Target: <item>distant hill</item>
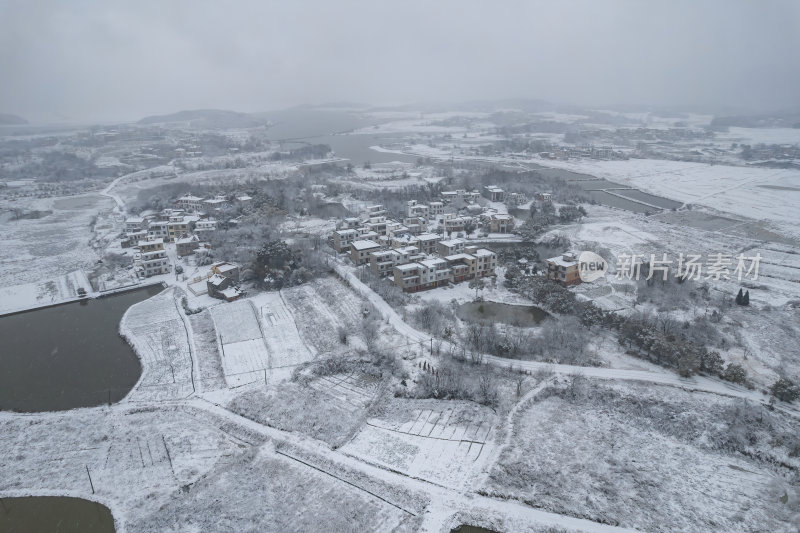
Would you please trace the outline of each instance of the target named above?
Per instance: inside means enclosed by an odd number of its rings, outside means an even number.
[[[179,122],[187,123],[192,127],[203,129],[204,128],[244,128],[255,127],[266,124],[264,120],[250,114],[225,110],[215,110],[186,110],[171,114],[145,117],[138,122],[142,124],[174,123]]]
[[[10,114],[0,113],[0,125],[21,125],[28,124],[28,121],[23,118],[16,115]]]

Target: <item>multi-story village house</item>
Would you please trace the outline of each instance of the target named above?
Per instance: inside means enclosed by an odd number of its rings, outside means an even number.
[[[557,282],[565,286],[569,286],[576,285],[581,283],[579,268],[579,263],[574,253],[565,253],[560,256],[550,258],[546,260],[547,268],[547,278]]]
[[[178,199],[176,203],[179,207],[189,212],[195,212],[203,210],[203,198],[197,197],[190,194],[186,194]]]
[[[333,248],[340,253],[349,250],[352,243],[359,238],[359,232],[355,229],[341,229],[333,232],[332,236]]]
[[[459,253],[463,251],[465,246],[465,241],[462,239],[452,239],[448,240],[442,240],[437,243],[437,254],[443,257]]]
[[[352,262],[358,266],[362,265],[368,262],[370,253],[378,250],[382,247],[377,243],[371,240],[356,240],[349,246],[351,247],[350,252]]]
[[[140,241],[138,245],[138,251],[134,256],[134,270],[138,277],[147,277],[169,273],[170,269],[169,262],[167,258],[163,240],[159,238],[145,241]]]

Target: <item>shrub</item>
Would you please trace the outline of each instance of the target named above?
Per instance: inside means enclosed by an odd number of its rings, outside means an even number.
[[[770,391],[773,396],[778,399],[785,402],[790,403],[794,401],[800,397],[800,387],[790,380],[785,378],[780,378],[771,386]]]

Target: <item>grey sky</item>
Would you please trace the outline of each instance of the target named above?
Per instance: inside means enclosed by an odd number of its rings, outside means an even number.
[[[34,120],[88,120],[137,119],[144,115],[196,108],[222,108],[243,111],[263,111],[296,104],[346,100],[379,104],[520,97],[589,104],[632,103],[694,105],[730,105],[759,108],[800,107],[800,2],[792,1],[495,1],[320,1],[316,2],[92,1],[0,0],[0,111],[16,113]]]

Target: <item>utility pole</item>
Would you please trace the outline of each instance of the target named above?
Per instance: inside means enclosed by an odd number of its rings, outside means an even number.
[[[95,494],[95,490],[93,486],[92,480],[89,472],[88,465],[85,465],[86,470],[89,480],[92,492],[92,494]]]

